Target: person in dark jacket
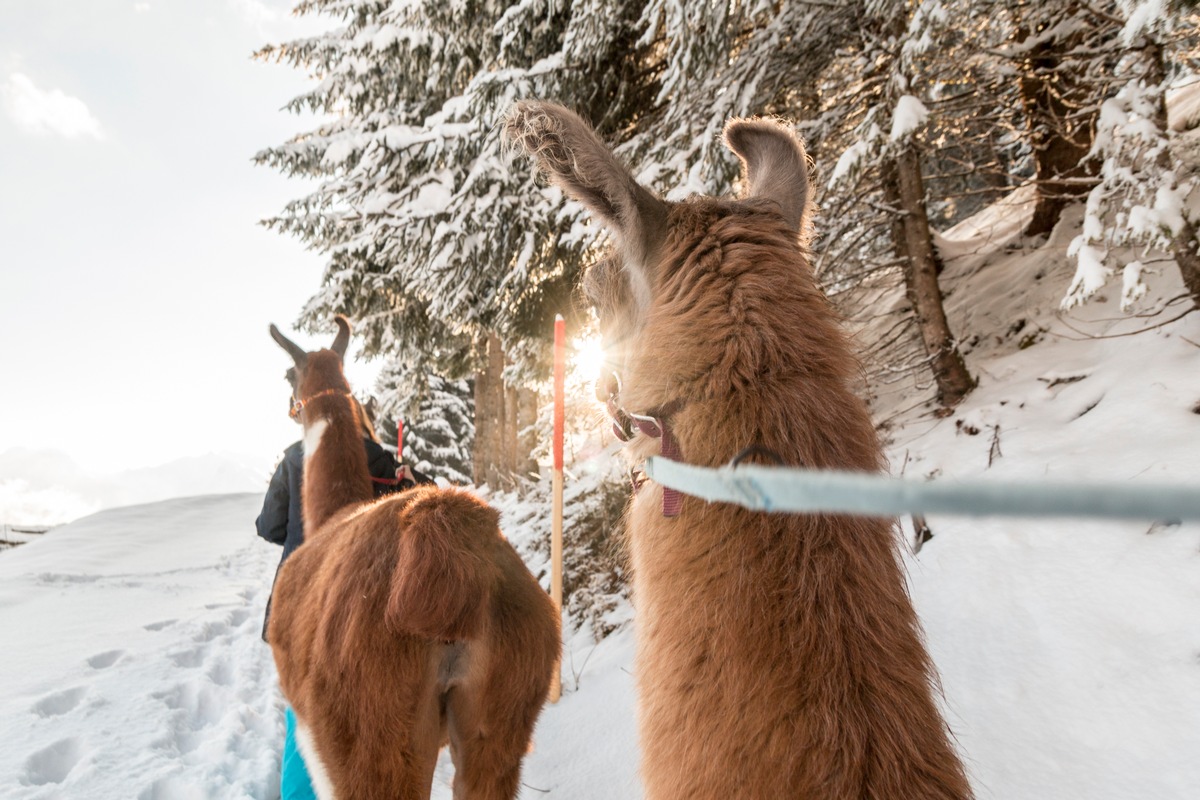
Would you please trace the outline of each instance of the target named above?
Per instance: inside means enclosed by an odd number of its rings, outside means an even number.
[[[302,441],[297,441],[286,449],[271,479],[261,512],[256,521],[257,535],[270,542],[284,546],[278,568],[304,542],[304,527],[302,515],[302,490],[304,457]],[[380,443],[366,410],[359,404],[359,418],[362,422],[363,441],[376,497],[410,488],[417,484],[433,484],[432,479],[407,466],[397,464],[395,459]],[[280,800],[317,800],[311,778],[297,745],[295,715],[289,706],[285,711],[285,737],[281,765]],[[268,597],[262,632],[262,639],[267,642],[271,603]],[[286,375],[295,392],[295,372],[292,368]]]
[[[302,441],[297,441],[287,448],[271,479],[260,514],[256,520],[257,534],[266,541],[284,546],[276,576],[288,556],[305,541],[302,514],[302,487],[304,454]],[[399,465],[394,457],[380,443],[364,411],[360,405],[360,417],[363,421],[363,440],[376,497],[413,487],[418,484],[434,484],[433,479],[407,466]],[[267,605],[261,637],[266,641],[270,612],[270,598]]]

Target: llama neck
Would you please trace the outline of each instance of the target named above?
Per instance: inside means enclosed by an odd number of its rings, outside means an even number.
[[[686,462],[704,466],[720,466],[749,446],[759,445],[775,452],[789,465],[872,471],[881,469],[884,461],[868,410],[851,388],[860,370],[836,316],[815,281],[793,234],[776,221],[777,230],[763,229],[764,219],[732,217],[701,228],[705,236],[682,237],[657,292],[659,303],[650,313],[640,339],[657,345],[640,350],[630,364],[622,400],[634,412],[683,404],[674,424]]]
[[[373,496],[367,459],[357,409],[347,395],[339,393],[317,398],[305,406],[304,471],[302,486],[303,515],[306,534],[314,531],[340,510],[350,505],[371,500]]]
[[[690,797],[728,796],[737,790],[708,794],[700,784],[721,785],[722,777],[705,765],[735,763],[744,743],[764,735],[763,753],[776,741],[763,731],[788,731],[764,796],[895,797],[964,798],[970,792],[929,687],[933,673],[906,590],[890,520],[830,515],[771,515],[686,498],[679,518],[663,519],[658,490],[637,495],[630,525],[644,664],[640,672],[646,695],[666,698],[651,724],[665,741],[697,741],[706,737],[731,742],[731,753],[706,752],[698,762],[686,749],[661,760],[683,765],[669,780],[688,782],[690,773],[703,776]],[[686,462],[719,466],[748,446],[761,445],[793,466],[878,471],[884,462],[869,412],[851,389],[858,367],[841,327],[786,230],[773,231],[758,220],[732,219],[707,227],[703,238],[681,243],[677,265],[665,275],[640,340],[657,344],[631,363],[627,383],[630,405],[635,412],[684,400],[672,423]],[[681,689],[679,675],[690,675],[688,685],[707,686],[702,704]],[[658,443],[639,436],[639,457],[657,451]],[[759,687],[750,699],[739,687]],[[837,720],[836,736],[829,736],[830,720]]]

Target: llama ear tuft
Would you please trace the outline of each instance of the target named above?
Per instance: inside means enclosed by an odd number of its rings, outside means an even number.
[[[282,334],[274,324],[270,324],[269,329],[271,337],[290,355],[297,366],[303,368],[307,361],[307,354],[304,350]]]
[[[799,232],[803,224],[808,201],[809,188],[808,161],[803,145],[793,131],[783,123],[774,120],[758,118],[754,119],[732,119],[726,125],[724,135],[725,145],[739,157],[743,165],[746,198],[767,199],[777,204],[785,220],[792,229]]]
[[[533,158],[551,182],[589,209],[616,236],[628,266],[636,265],[644,271],[651,269],[665,231],[667,208],[665,202],[636,182],[629,170],[579,115],[560,105],[537,101],[522,101],[512,107],[504,121],[504,137],[510,145]],[[652,284],[652,276],[646,275],[647,284]]]
[[[335,352],[344,360],[350,337],[351,329],[349,322],[345,316],[339,314],[334,317],[338,330],[330,349]]]

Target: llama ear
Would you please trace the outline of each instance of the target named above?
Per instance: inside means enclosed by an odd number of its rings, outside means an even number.
[[[727,123],[724,133],[725,144],[742,160],[747,198],[767,199],[777,203],[785,220],[792,229],[799,232],[803,223],[808,200],[809,186],[807,158],[802,144],[793,131],[782,123],[767,119],[733,119]]]
[[[628,266],[638,265],[642,270],[651,269],[664,231],[667,217],[667,204],[635,181],[631,173],[600,139],[589,124],[569,109],[556,104],[523,100],[512,107],[504,121],[504,135],[509,143],[532,157],[551,182],[582,203],[616,236]],[[651,276],[646,275],[647,284],[652,283]]]
[[[301,368],[306,364],[307,358],[307,354],[304,350],[282,334],[274,324],[270,324],[269,328],[271,337],[290,355],[297,366]]]
[[[340,314],[337,314],[334,319],[338,327],[338,331],[330,348],[335,352],[344,360],[350,337],[351,329],[347,318]]]

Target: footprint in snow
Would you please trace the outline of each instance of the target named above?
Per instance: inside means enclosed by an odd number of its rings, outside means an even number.
[[[213,684],[217,686],[228,687],[233,685],[235,676],[234,673],[233,665],[229,658],[223,656],[214,660],[210,665],[206,671],[206,675]]]
[[[169,619],[145,625],[144,629],[148,631],[160,631],[176,623],[178,621],[174,619]]]
[[[218,688],[200,681],[190,681],[152,695],[170,710],[165,734],[153,743],[153,747],[170,752],[186,755],[194,752],[207,742],[211,741],[215,734],[214,726],[219,725],[229,705],[228,698]]]
[[[178,667],[183,668],[194,668],[202,665],[207,648],[197,647],[185,651],[174,653],[169,655],[170,660]]]
[[[223,621],[216,621],[214,622],[206,622],[199,633],[193,637],[193,641],[202,643],[211,641],[229,632],[230,629],[229,624]]]
[[[82,686],[68,689],[50,694],[36,702],[30,710],[37,715],[44,718],[62,715],[74,709],[87,693],[87,688]]]
[[[235,628],[240,628],[249,620],[256,617],[247,609],[240,609],[233,612],[230,616],[229,624]]]
[[[137,800],[208,800],[206,793],[192,782],[173,776],[168,776],[155,781],[148,787],[138,794]]]
[[[68,738],[59,741],[30,755],[26,760],[21,782],[27,785],[40,785],[61,783],[84,756],[83,742],[77,738]]]
[[[87,661],[88,665],[94,669],[104,669],[110,667],[120,659],[126,652],[118,649],[104,652],[90,657]]]
[[[175,686],[169,690],[155,693],[151,696],[161,701],[171,710],[184,712],[181,719],[187,723],[186,730],[197,731],[220,722],[226,707],[226,703],[220,693],[214,690],[213,686],[197,681],[192,681]]]

